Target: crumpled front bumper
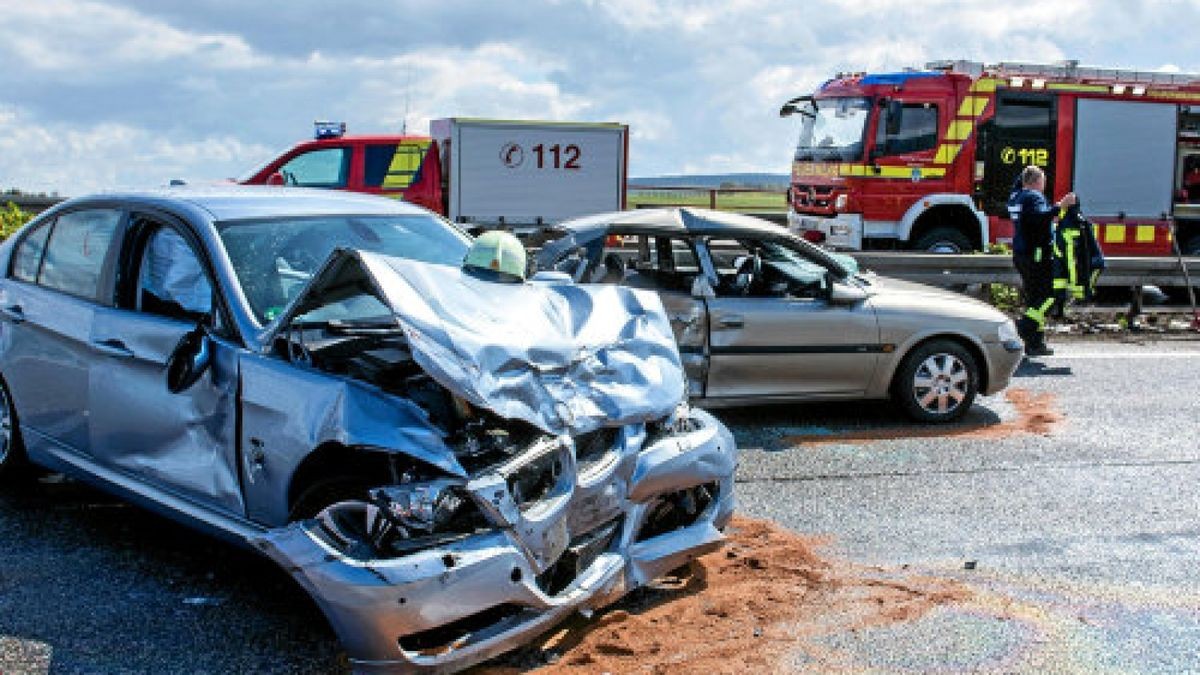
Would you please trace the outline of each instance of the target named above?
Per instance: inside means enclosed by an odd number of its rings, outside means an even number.
[[[358,672],[457,671],[526,643],[572,613],[605,607],[633,589],[721,545],[723,528],[732,514],[736,447],[730,431],[708,413],[691,409],[692,429],[649,440],[642,426],[627,427],[606,457],[580,470],[568,444],[566,487],[539,503],[516,508],[504,478],[486,472],[469,480],[467,489],[496,525],[494,529],[397,558],[362,560],[348,558],[314,533],[312,521],[270,531],[251,542],[288,570],[322,607]],[[664,496],[703,486],[713,498],[693,517],[677,527],[648,536],[646,527]]]

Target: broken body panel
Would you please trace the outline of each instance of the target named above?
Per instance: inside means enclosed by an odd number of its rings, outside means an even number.
[[[19,428],[30,461],[72,474],[181,521],[262,551],[296,577],[326,612],[357,669],[457,670],[517,646],[573,611],[599,607],[717,545],[733,507],[734,440],[717,419],[684,405],[684,377],[669,323],[654,293],[559,283],[497,283],[445,264],[422,263],[352,248],[335,251],[318,269],[304,271],[303,290],[264,328],[216,225],[248,218],[364,213],[354,227],[366,232],[385,216],[423,217],[421,210],[389,200],[291,190],[225,190],[201,192],[173,191],[74,199],[45,214],[0,247],[4,269],[32,229],[51,226],[60,214],[102,208],[153,215],[127,217],[117,227],[98,298],[121,294],[121,279],[135,279],[142,218],[180,231],[201,262],[217,302],[202,324],[145,313],[138,307],[74,297],[10,275],[0,281],[0,301],[22,314],[0,324],[0,368],[21,422]],[[203,352],[203,373],[167,389],[184,343]],[[356,487],[305,502],[306,489],[332,478]]]
[[[655,295],[628,289],[539,283],[501,284],[477,278],[469,272],[355,251],[336,252],[306,290],[267,332],[271,343],[316,326],[304,316],[366,291],[392,308],[395,333],[376,321],[370,329],[377,341],[404,344],[415,364],[469,408],[484,408],[499,421],[517,420],[532,428],[526,435],[514,429],[511,446],[489,458],[476,455],[437,419],[414,405],[401,429],[395,425],[396,415],[373,411],[355,420],[311,418],[317,423],[296,443],[318,444],[332,429],[377,428],[380,436],[369,445],[404,453],[433,468],[364,508],[360,503],[335,504],[315,518],[255,537],[252,543],[289,570],[320,603],[358,667],[463,668],[519,645],[574,611],[598,608],[715,546],[731,513],[735,445],[729,432],[709,414],[683,407],[683,377],[669,324]],[[347,517],[368,532],[399,524],[428,536],[429,546],[362,549],[342,524]],[[474,526],[446,532],[424,527],[444,496],[459,502],[457,509],[477,512]],[[307,335],[312,362],[321,363],[322,341],[348,329],[339,323],[330,335]],[[345,383],[345,401],[389,393],[350,381]],[[246,428],[277,426],[274,416],[248,410]],[[251,389],[271,379],[257,371]]]

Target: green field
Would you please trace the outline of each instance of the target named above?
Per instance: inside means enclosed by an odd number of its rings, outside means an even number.
[[[706,208],[710,207],[710,191],[705,189],[674,189],[652,190],[630,189],[627,198],[628,208],[640,208],[662,206],[692,206]],[[738,192],[718,190],[716,194],[716,209],[743,212],[786,212],[786,201],[783,191],[754,191]]]

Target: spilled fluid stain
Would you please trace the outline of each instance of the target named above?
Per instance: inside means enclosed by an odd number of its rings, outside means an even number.
[[[867,443],[910,438],[959,438],[998,439],[1024,434],[1049,435],[1063,422],[1064,417],[1058,409],[1056,396],[1051,392],[1033,393],[1025,389],[1013,388],[1006,391],[1006,398],[1016,411],[1014,418],[1006,421],[957,423],[944,425],[896,425],[862,429],[857,428],[836,432],[823,427],[806,429],[804,433],[788,435],[779,440],[779,445],[786,447],[803,444],[824,446],[851,443]]]

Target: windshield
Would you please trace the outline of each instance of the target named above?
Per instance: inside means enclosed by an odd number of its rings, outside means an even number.
[[[240,284],[255,316],[264,324],[274,319],[295,296],[336,248],[351,248],[403,258],[456,267],[460,265],[470,245],[468,237],[436,217],[420,214],[386,216],[335,216],[229,221],[218,223],[217,227]]]
[[[830,160],[849,161],[861,159],[867,120],[871,109],[871,100],[864,97],[819,99],[806,105],[795,159],[799,161]]]
[[[761,243],[760,253],[764,263],[767,263],[794,282],[805,284],[821,284],[828,272],[827,268],[805,257],[799,252],[777,242],[765,241]]]

